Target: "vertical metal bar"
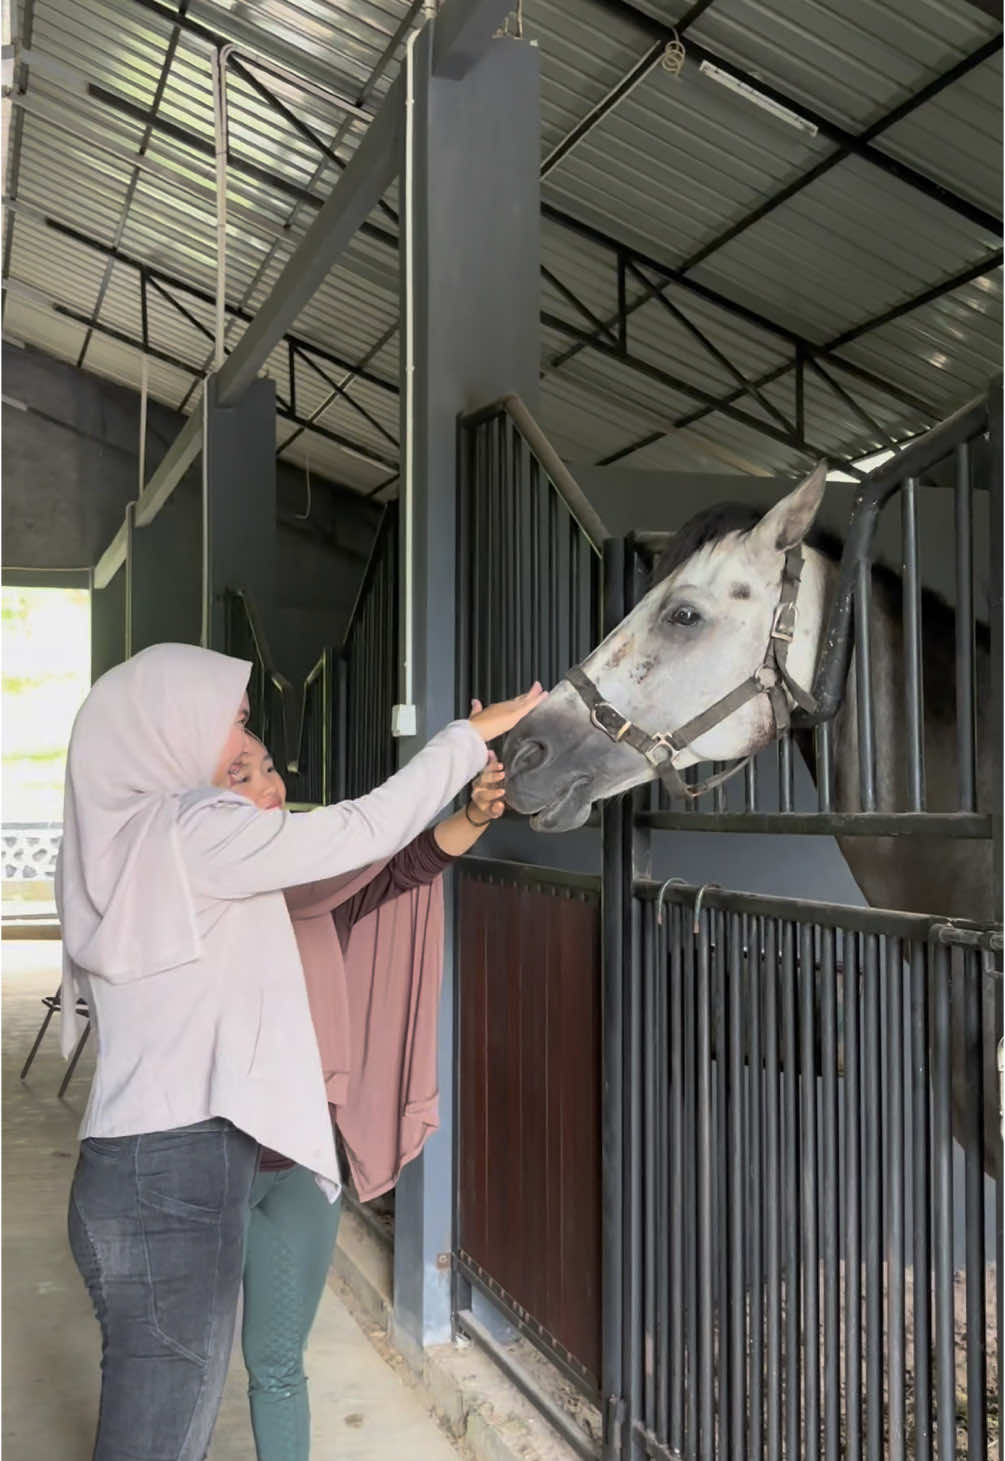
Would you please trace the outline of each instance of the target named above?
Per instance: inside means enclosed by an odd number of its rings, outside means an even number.
[[[674,1453],[682,1454],[684,1446],[685,1338],[684,1310],[685,1226],[681,1210],[687,1203],[684,1156],[685,1128],[684,1092],[685,1079],[683,950],[685,936],[684,913],[676,902],[671,908],[670,927],[670,1056],[669,1187],[676,1217],[669,1229],[669,1276],[671,1329],[669,1339],[669,1446]]]
[[[657,1112],[660,1101],[656,988],[663,980],[657,967],[656,948],[655,905],[647,902],[640,910],[641,922],[640,974],[642,985],[642,1027],[646,1037],[640,1041],[644,1077],[643,1124],[643,1168],[641,1176],[644,1198],[642,1229],[644,1252],[643,1310],[640,1316],[644,1331],[643,1362],[643,1418],[646,1429],[653,1432],[656,1422],[656,1294],[657,1242],[664,1242],[665,1232],[657,1227],[657,1199],[658,1171],[661,1155],[657,1148]]]
[[[537,668],[533,671],[549,689],[551,685],[547,660],[546,616],[543,607],[544,557],[542,549],[541,519],[542,513],[540,466],[535,456],[529,453],[529,480],[528,484],[530,531],[530,608],[531,660]]]
[[[602,807],[602,937],[603,941],[602,1104],[602,1229],[601,1382],[604,1405],[604,1455],[607,1461],[618,1461],[621,1451],[617,1421],[622,1403],[623,1387],[622,1344],[623,1335],[622,1282],[623,1257],[624,1133],[624,1023],[623,996],[625,968],[626,913],[631,890],[626,887],[626,877],[630,875],[630,830],[626,829],[628,807],[624,796],[607,800]],[[620,543],[613,541],[604,546],[605,619],[613,624],[620,620],[623,597],[623,551]]]
[[[457,605],[455,613],[456,671],[456,698],[457,714],[466,714],[472,694],[472,629],[473,620],[471,558],[473,549],[472,536],[472,429],[460,423],[458,427],[458,451],[459,467],[456,498],[456,585]]]
[[[790,733],[786,731],[779,736],[777,743],[779,782],[779,807],[782,812],[792,812],[794,804],[794,791],[792,745]]]
[[[499,416],[500,458],[499,530],[495,545],[499,562],[501,639],[500,648],[501,681],[498,690],[499,699],[515,694],[513,656],[516,605],[515,601],[512,508],[512,458],[514,447],[514,427],[506,413]]]
[[[521,576],[520,589],[522,624],[521,651],[521,669],[518,678],[518,690],[528,686],[540,672],[534,648],[535,636],[534,598],[536,586],[534,579],[534,540],[537,523],[531,489],[532,453],[525,446],[521,452],[519,518],[521,526],[520,549]]]
[[[548,593],[549,599],[549,667],[550,680],[553,685],[567,667],[561,656],[559,596],[561,589],[559,569],[558,514],[558,498],[549,478],[546,482],[547,504],[549,579]],[[607,570],[608,559],[605,555],[605,574]],[[623,551],[619,542],[619,553]],[[623,565],[619,571],[623,575]],[[611,625],[612,629],[619,620]],[[623,583],[623,577],[618,580]]]
[[[844,993],[845,1014],[844,1121],[846,1149],[845,1160],[846,1181],[845,1333],[846,1461],[860,1461],[862,1434],[862,1354],[861,1249],[860,1136],[859,1124],[861,1117],[859,1066],[859,966],[856,936],[846,934]]]
[[[496,619],[498,608],[495,577],[496,573],[496,557],[490,549],[496,533],[496,433],[494,420],[489,420],[479,429],[484,433],[485,473],[482,489],[484,512],[479,539],[479,580],[483,586],[479,596],[484,605],[485,615],[482,664],[482,680],[474,689],[474,693],[487,704],[491,702],[495,686],[496,662]]]
[[[580,649],[579,636],[580,612],[580,535],[578,526],[572,517],[568,514],[569,592],[569,651],[568,660],[570,664],[578,662],[583,656]]]
[[[886,1106],[886,1120],[889,1133],[888,1311],[887,1318],[888,1344],[888,1447],[891,1455],[904,1455],[906,1445],[905,1404],[905,1235],[904,1208],[905,1177],[904,1084],[904,963],[899,939],[887,939],[886,944],[885,976],[887,983],[888,1088]]]
[[[991,630],[991,688],[988,723],[997,739],[1005,714],[1003,699],[1003,662],[1005,658],[1003,635],[1003,575],[1005,571],[1005,556],[1001,549],[1005,532],[1005,485],[1003,481],[1003,406],[1002,383],[1000,377],[991,386],[989,392],[989,436],[990,576],[988,598],[989,621]],[[1005,800],[1002,756],[993,754],[991,800],[993,865],[992,870],[993,909],[995,921],[1001,922],[1005,916],[1005,869],[1003,865],[1003,807]],[[1005,1376],[1005,1367],[999,1365],[999,1376]],[[999,1193],[1004,1188],[1000,1180]]]
[[[824,1397],[823,1414],[823,1453],[827,1461],[838,1461],[840,1430],[840,1290],[838,1210],[841,1197],[839,1171],[837,996],[837,978],[834,929],[821,930],[821,1076],[822,1178],[823,1286]]]
[[[474,584],[481,581],[481,556],[484,533],[483,510],[484,469],[483,428],[479,425],[465,429],[467,470],[465,492],[467,503],[465,518],[467,525],[467,551],[471,561],[466,570],[470,587],[464,611],[470,616],[469,664],[461,670],[468,675],[458,711],[465,709],[465,701],[476,695],[482,696],[484,645],[487,631],[484,620],[487,596],[484,589],[474,593]]]
[[[786,1456],[795,1457],[801,1455],[800,1319],[800,1210],[798,1194],[799,1172],[798,1056],[796,1026],[796,952],[793,924],[784,922],[781,931],[781,975],[783,1090],[783,1218],[785,1231],[784,1280],[785,1418]]]
[[[767,1456],[773,1460],[781,1455],[781,1402],[783,1385],[781,1355],[781,1237],[782,1203],[779,1142],[779,1072],[777,1007],[778,979],[777,919],[765,919],[763,960],[765,1055],[765,1180],[760,1198],[765,1207],[767,1302],[767,1366],[766,1381],[767,1403]]]
[[[628,1095],[627,1170],[625,1230],[627,1234],[624,1312],[627,1319],[624,1336],[625,1368],[624,1394],[628,1422],[626,1454],[633,1458],[641,1454],[636,1423],[643,1418],[643,1326],[644,1314],[642,1288],[643,1238],[642,1160],[643,1034],[643,1010],[637,921],[640,915],[639,903],[632,897],[629,871],[625,923],[625,958],[628,974],[628,986],[626,1070],[629,1082]],[[631,802],[626,805],[627,839],[631,838]]]
[[[744,1080],[742,1035],[745,1024],[743,1017],[743,920],[739,914],[729,914],[728,1033],[728,1061],[727,1110],[723,1118],[728,1125],[727,1167],[729,1188],[721,1194],[728,1234],[728,1425],[720,1429],[720,1454],[739,1457],[746,1453],[745,1400],[745,1362],[744,1183],[746,1150],[743,1138]],[[719,1061],[725,1065],[724,1041],[719,1040]],[[720,1353],[723,1344],[720,1329]],[[725,1388],[720,1376],[720,1389]]]
[[[876,810],[875,777],[875,749],[871,662],[871,565],[864,557],[858,565],[855,589],[855,646],[860,808],[864,813]]]
[[[655,1030],[651,1036],[657,1075],[656,1093],[657,1099],[656,1159],[658,1176],[656,1207],[656,1310],[655,1369],[656,1403],[655,1430],[663,1444],[668,1442],[670,1393],[669,1356],[671,1313],[670,1249],[673,1241],[671,1228],[679,1229],[679,1224],[671,1221],[671,1203],[670,1166],[673,1159],[669,1144],[676,1077],[670,1062],[669,1008],[672,997],[670,985],[674,978],[673,959],[669,957],[667,935],[657,924],[654,934],[655,952],[651,978],[655,988]],[[674,1189],[674,1201],[679,1200],[679,1192]]]
[[[948,949],[939,944],[934,950],[933,1033],[932,1059],[934,1204],[936,1416],[939,1461],[955,1457],[955,1338],[954,1331],[951,1082],[950,976]]]
[[[926,948],[912,944],[910,959],[912,1137],[913,1305],[914,1329],[914,1444],[917,1461],[932,1461],[931,1367],[931,1296],[930,1281],[931,1259],[931,1162],[930,1141],[928,975]]]
[[[825,721],[817,727],[814,733],[815,739],[816,778],[818,794],[818,809],[822,812],[831,812],[833,808],[833,722]]]
[[[750,1286],[749,1369],[750,1443],[748,1455],[758,1458],[762,1455],[765,1388],[764,1373],[764,1336],[763,1223],[765,1195],[769,1191],[762,1165],[765,1091],[762,1046],[763,971],[761,965],[761,952],[764,937],[763,920],[749,917],[746,921],[746,952],[745,975],[748,998],[750,1045],[749,1078],[748,1082],[750,1119],[748,1212],[749,1216]]]
[[[971,950],[960,950],[957,955],[962,963],[966,1083],[965,1148],[965,1226],[967,1409],[967,1448],[969,1457],[984,1456],[987,1451],[988,1431],[986,1397],[987,1379],[986,1298],[986,1264],[984,1229],[984,1123],[983,1100],[985,1085],[983,1063],[984,1040],[983,1019],[983,975],[978,954]]]
[[[975,631],[973,593],[973,550],[970,448],[967,442],[957,446],[955,458],[956,613],[956,727],[959,792],[959,810],[974,810],[976,806],[976,762],[974,674]],[[1001,553],[1001,541],[992,544],[992,552]]]
[[[730,1149],[728,1124],[729,1084],[726,1025],[726,914],[717,909],[708,913],[709,930],[713,945],[711,1024],[711,1051],[715,1076],[710,1124],[712,1148],[712,1224],[710,1235],[716,1262],[714,1277],[713,1330],[716,1337],[712,1369],[712,1379],[716,1400],[716,1417],[712,1446],[715,1451],[715,1436],[725,1437],[728,1429],[728,1409],[731,1381],[731,1344],[729,1290],[729,1232],[727,1215],[730,1163],[738,1154]]]
[[[745,770],[745,810],[749,812],[756,812],[758,808],[757,756],[750,759]]]
[[[523,687],[522,638],[522,624],[525,608],[521,582],[523,565],[519,482],[525,445],[514,424],[508,420],[508,431],[510,452],[508,488],[508,526],[510,539],[508,550],[510,561],[509,590],[512,594],[512,614],[510,626],[510,670],[509,683],[512,688],[508,693],[513,694]]]
[[[698,1400],[698,1461],[712,1461],[714,1438],[712,1195],[711,1111],[710,972],[710,919],[707,912],[701,912],[696,990],[697,1084],[697,1273],[698,1337],[697,1370],[694,1382]]]
[[[917,478],[908,477],[901,488],[902,546],[903,568],[902,625],[903,638],[908,810],[923,810],[925,806],[924,717],[923,689],[921,586],[918,522]]]
[[[697,993],[695,936],[692,930],[692,909],[687,906],[682,915],[684,1001],[684,1103],[685,1167],[683,1179],[685,1239],[684,1282],[685,1361],[686,1368],[684,1445],[689,1456],[697,1456],[699,1444],[698,1397],[700,1382],[698,1328],[699,1303],[698,1266],[698,1192],[700,1157],[697,1112],[697,1103],[699,1083],[696,1002]]]
[[[864,934],[863,940],[862,1027],[863,1105],[864,1138],[863,1154],[866,1339],[866,1381],[867,1461],[881,1461],[883,1438],[883,1219],[881,1197],[882,1165],[882,1094],[880,1070],[880,993],[878,943],[876,934]]]
[[[816,967],[814,927],[805,923],[800,927],[799,978],[802,1222],[803,1339],[804,1351],[803,1388],[804,1440],[802,1454],[808,1461],[818,1461],[820,1439],[820,1352],[818,1222],[817,1126],[815,1021]]]

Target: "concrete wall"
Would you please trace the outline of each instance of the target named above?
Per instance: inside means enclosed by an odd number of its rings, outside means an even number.
[[[3,344],[3,379],[3,564],[5,569],[65,569],[93,567],[122,522],[125,504],[137,495],[138,471],[139,399],[135,393],[37,351]],[[308,485],[301,469],[277,463],[277,606],[267,632],[279,665],[291,680],[301,680],[327,644],[339,641],[352,605],[379,516],[379,509],[348,490],[311,476],[309,517],[303,517],[308,505]],[[147,476],[154,470],[180,428],[184,418],[154,401],[148,407]],[[163,510],[179,518],[195,514],[201,493],[201,463],[197,463],[177,491],[179,501]],[[201,566],[186,559],[178,573],[187,581]]]

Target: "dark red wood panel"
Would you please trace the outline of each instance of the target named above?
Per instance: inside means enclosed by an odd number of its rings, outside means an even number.
[[[593,893],[529,877],[482,871],[472,862],[459,876],[459,1246],[595,1377],[599,1374],[601,1170],[601,995],[599,898]]]

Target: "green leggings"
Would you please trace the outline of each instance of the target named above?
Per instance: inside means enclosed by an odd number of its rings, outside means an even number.
[[[244,1273],[243,1356],[248,1373],[251,1414],[258,1461],[307,1461],[310,1447],[310,1416],[303,1353],[316,1314],[332,1258],[340,1214],[340,1202],[330,1204],[309,1171],[299,1166],[279,1171],[259,1171],[252,1188]]]

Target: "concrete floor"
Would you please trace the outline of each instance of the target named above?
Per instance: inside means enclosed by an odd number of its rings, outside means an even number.
[[[54,1020],[25,1086],[18,1074],[42,1016],[40,998],[57,987],[59,945],[9,941],[3,945],[3,1396],[2,1443],[7,1461],[88,1461],[92,1447],[98,1395],[99,1333],[83,1286],[70,1255],[65,1234],[66,1203],[76,1155],[76,1135],[92,1067],[86,1053],[62,1104],[55,1098],[63,1069]],[[312,1380],[313,1454],[317,1461],[400,1456],[412,1461],[456,1461],[457,1451],[423,1407],[419,1393],[407,1387],[378,1354],[333,1291],[324,1295],[309,1349],[307,1367]],[[209,1461],[255,1461],[240,1354],[233,1363]]]

